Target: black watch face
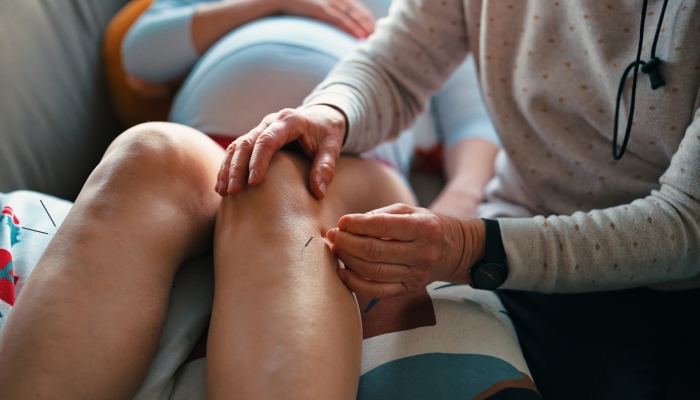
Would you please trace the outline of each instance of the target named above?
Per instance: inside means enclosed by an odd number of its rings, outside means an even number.
[[[501,286],[505,281],[507,277],[507,271],[505,267],[496,263],[488,263],[475,267],[471,274],[473,288],[488,290],[494,290]]]

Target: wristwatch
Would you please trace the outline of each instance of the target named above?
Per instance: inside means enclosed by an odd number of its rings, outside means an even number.
[[[508,275],[508,266],[504,247],[501,236],[500,226],[497,220],[483,219],[486,227],[486,243],[484,257],[470,268],[469,273],[471,277],[471,286],[477,289],[490,290],[494,290],[501,286],[506,280]]]

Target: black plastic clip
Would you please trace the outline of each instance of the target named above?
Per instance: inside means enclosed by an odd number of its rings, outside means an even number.
[[[659,68],[663,62],[657,56],[642,66],[641,71],[644,73],[649,75],[652,89],[655,90],[665,85],[666,83],[661,74]]]

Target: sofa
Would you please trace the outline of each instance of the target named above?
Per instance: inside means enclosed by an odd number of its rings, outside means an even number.
[[[123,130],[111,108],[100,65],[102,34],[110,19],[128,0],[13,0],[0,2],[0,193],[21,189],[34,190],[70,200],[75,199],[88,175],[98,162],[109,143]]]

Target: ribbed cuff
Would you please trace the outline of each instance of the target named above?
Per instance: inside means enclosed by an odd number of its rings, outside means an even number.
[[[547,278],[555,275],[553,270],[557,267],[546,265],[546,250],[543,246],[542,233],[533,218],[498,218],[509,268],[508,278],[501,288],[506,289],[545,291],[551,291]]]

